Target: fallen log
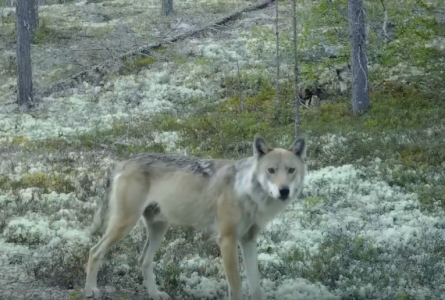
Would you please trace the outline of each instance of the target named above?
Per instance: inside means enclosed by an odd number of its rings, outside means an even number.
[[[137,49],[118,56],[118,59],[123,60],[131,57],[146,56],[152,52],[164,46],[195,36],[211,29],[216,26],[221,26],[240,17],[244,13],[255,11],[266,7],[276,0],[266,0],[255,4],[245,7],[219,19],[198,29],[188,31],[170,38],[164,39],[155,43],[143,46]],[[66,79],[64,79],[48,87],[42,88],[38,93],[42,96],[48,96],[54,93],[65,89],[74,87],[83,81],[86,77],[102,77],[106,67],[115,63],[115,60],[108,60],[100,64],[94,66],[78,73]]]

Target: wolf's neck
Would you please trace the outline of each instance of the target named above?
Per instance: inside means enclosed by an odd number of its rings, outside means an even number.
[[[244,201],[252,202],[251,204],[256,206],[260,209],[266,205],[269,200],[270,196],[263,190],[260,183],[257,178],[255,174],[256,170],[256,158],[249,158],[244,160],[240,161],[236,164],[236,172],[234,186],[236,192],[239,197]]]
[[[251,195],[252,190],[253,188],[253,184],[252,180],[254,176],[255,168],[255,162],[252,158],[248,158],[238,161],[235,165],[236,171],[234,183],[234,187],[235,191],[239,197],[243,197]]]

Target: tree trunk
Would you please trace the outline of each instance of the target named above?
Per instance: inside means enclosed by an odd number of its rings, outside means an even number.
[[[299,130],[300,117],[299,113],[300,107],[300,101],[301,101],[298,87],[299,81],[298,55],[297,40],[297,34],[296,11],[296,0],[292,0],[292,20],[293,34],[294,68],[294,90],[295,112],[295,136],[297,139],[300,133]]]
[[[31,34],[33,35],[35,31],[38,27],[39,22],[38,15],[38,0],[28,0],[29,2],[30,9],[29,10],[29,19]],[[19,1],[21,0],[17,0]]]
[[[275,15],[276,37],[276,89],[275,110],[275,119],[277,123],[279,122],[280,108],[280,87],[279,83],[280,79],[280,62],[279,41],[279,7],[278,5],[279,1],[275,1],[275,9],[276,17]]]
[[[174,13],[173,4],[173,0],[161,0],[162,8],[162,15],[168,16],[169,15],[173,15]]]
[[[17,89],[18,91],[18,104],[23,108],[28,109],[34,105],[33,95],[32,80],[31,53],[31,39],[30,10],[35,10],[34,4],[27,0],[18,0],[16,3],[16,17],[17,39],[17,53],[18,75]]]
[[[352,96],[353,112],[356,114],[368,110],[370,105],[369,95],[368,76],[366,50],[365,14],[364,12],[362,0],[349,0],[348,3],[349,19],[349,23],[351,39],[351,54],[352,76]]]

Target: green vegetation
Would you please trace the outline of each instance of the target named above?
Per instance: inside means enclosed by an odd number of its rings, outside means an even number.
[[[281,91],[281,97],[279,118],[275,119],[274,102],[275,92],[271,83],[261,77],[251,78],[240,83],[241,88],[250,90],[251,94],[240,100],[238,96],[233,96],[225,104],[204,106],[184,122],[178,123],[176,117],[167,115],[157,116],[156,127],[161,130],[178,130],[182,132],[185,143],[194,147],[206,147],[201,143],[210,137],[211,141],[212,154],[221,155],[231,155],[232,149],[227,149],[228,144],[243,142],[255,132],[262,131],[273,140],[275,134],[293,136],[293,115],[292,88],[290,84],[284,86]],[[349,100],[343,99],[333,102],[323,102],[320,115],[315,110],[302,108],[301,113],[301,121],[302,131],[308,134],[316,136],[327,134],[340,134],[350,132],[359,132],[373,135],[397,133],[402,134],[409,131],[422,131],[442,124],[445,117],[444,103],[439,100],[425,98],[413,88],[389,87],[384,90],[372,93],[372,107],[371,111],[361,116],[352,116]],[[430,156],[428,164],[434,164],[440,161],[440,156],[435,160]],[[236,84],[231,84],[233,88],[233,94],[236,94]],[[236,79],[228,78],[225,82],[235,82]]]
[[[433,282],[437,272],[441,272],[434,262],[440,260],[440,251],[445,246],[443,241],[439,239],[432,241],[431,246],[427,248],[428,254],[427,258],[414,267],[415,262],[409,258],[416,253],[409,247],[398,246],[398,257],[391,255],[390,246],[376,246],[373,240],[357,236],[351,236],[342,232],[330,232],[320,245],[319,251],[314,254],[304,249],[295,249],[288,254],[282,265],[276,267],[282,276],[292,276],[305,278],[312,282],[322,282],[325,286],[335,289],[340,281],[346,286],[360,278],[367,278],[371,280],[378,274],[383,274],[369,286],[363,283],[363,292],[369,288],[390,289],[395,282],[403,277],[408,286],[422,278],[427,282]],[[345,291],[341,299],[363,299],[363,295],[356,291],[351,293]],[[407,291],[402,291],[397,294],[397,299],[412,299]],[[397,265],[398,267],[384,270],[381,266],[389,264]]]
[[[123,63],[124,69],[122,73],[125,74],[131,74],[136,73],[143,69],[147,68],[158,60],[154,57],[150,56],[137,56],[135,57],[126,58]]]
[[[2,17],[0,13],[0,38],[1,38],[11,43],[16,40],[16,28],[13,15],[6,17]]]
[[[52,175],[48,175],[43,173],[34,173],[30,174],[27,174],[23,177],[17,180],[12,179],[6,176],[0,177],[0,190],[17,190],[29,188],[33,187],[37,188],[42,189],[43,193],[48,193],[52,191],[59,193],[69,193],[75,191],[75,188],[70,180],[63,177],[63,175],[59,176]]]
[[[342,276],[349,276],[350,274],[346,265],[352,261],[356,261],[372,263],[379,255],[378,251],[371,240],[367,240],[360,237],[352,237],[341,234],[331,234],[321,243],[318,254],[312,255],[307,251],[296,249],[288,254],[285,262],[293,266],[301,263],[304,267],[299,270],[293,270],[299,272],[298,276],[305,278],[313,282],[322,282],[327,286],[336,287],[336,281],[340,280]],[[312,261],[312,265],[308,267],[305,262]]]
[[[15,25],[14,19],[13,15],[11,15],[6,17],[0,16],[0,24],[13,24]]]
[[[443,27],[433,18],[411,14],[412,10],[430,10],[421,0],[409,5],[387,3],[395,28],[394,36],[385,44],[376,29],[370,31],[370,58],[371,110],[359,116],[352,115],[350,101],[347,96],[329,95],[329,101],[322,101],[320,110],[302,107],[300,113],[301,132],[308,138],[310,169],[351,164],[360,166],[364,176],[376,177],[407,192],[415,192],[422,209],[432,212],[445,209],[445,153],[443,149],[445,110],[443,98],[443,72],[444,52],[436,47],[424,46],[445,35]],[[42,193],[75,193],[78,200],[86,203],[99,194],[100,181],[104,174],[91,176],[90,172],[100,172],[101,158],[120,159],[142,152],[169,152],[168,147],[156,138],[156,134],[174,132],[180,134],[176,146],[196,156],[235,158],[251,154],[251,141],[255,133],[260,133],[274,145],[288,146],[294,138],[294,107],[292,81],[282,82],[278,110],[275,106],[274,73],[270,70],[249,70],[222,78],[212,97],[227,100],[218,104],[205,104],[209,99],[193,99],[186,110],[176,109],[176,113],[162,113],[136,122],[115,121],[111,129],[94,131],[73,136],[34,141],[19,136],[1,145],[7,151],[38,157],[39,153],[51,153],[51,171],[27,174],[20,178],[0,176],[0,190],[14,195],[1,203],[0,233],[11,218],[43,210],[49,215],[56,215],[62,207],[76,210],[82,226],[91,222],[92,208],[78,209],[76,201],[48,201]],[[403,280],[407,287],[395,292],[393,299],[412,300],[410,286],[423,280],[422,285],[432,289],[441,278],[437,278],[445,246],[441,237],[435,241],[429,236],[415,242],[429,241],[422,246],[402,244],[383,245],[360,235],[360,228],[346,232],[332,231],[320,237],[319,246],[308,249],[296,248],[284,255],[283,265],[267,270],[268,278],[304,278],[312,282],[320,282],[331,290],[344,291],[353,286],[351,294],[342,295],[342,299],[370,299],[357,292],[362,284],[365,294],[368,282],[375,290],[398,286]],[[346,0],[332,2],[322,0],[312,13],[319,16],[300,18],[303,37],[299,41],[301,56],[300,74],[304,84],[320,80],[329,67],[345,64],[349,59],[347,28],[344,12]],[[165,263],[157,266],[162,288],[174,295],[182,292],[180,260],[192,252],[203,257],[218,257],[218,247],[209,238],[197,236],[183,228],[169,230],[164,246],[156,255],[156,260],[163,259]],[[142,245],[143,228],[136,228],[134,235],[128,236],[109,252],[100,273],[99,285],[128,286],[132,293],[142,284],[141,272],[134,272]],[[64,288],[83,285],[85,265],[89,247],[66,249],[59,245],[51,257],[37,261],[29,268],[37,277]],[[168,57],[168,52],[158,56],[156,51],[148,56],[138,56],[124,60],[122,74],[132,74],[149,68],[163,59],[198,70],[182,82],[183,87],[197,87],[198,76],[221,78],[218,58],[184,54]],[[324,212],[346,194],[329,196],[309,195],[301,207],[301,227],[317,227],[323,220]],[[274,32],[268,26],[256,26],[250,34],[258,40],[248,42],[251,51],[265,59],[274,57]],[[58,29],[43,18],[33,41],[38,44],[50,43],[65,38]],[[338,58],[311,58],[308,51],[321,43],[330,46],[343,45]],[[292,48],[290,31],[286,27],[281,34],[283,64],[290,62]],[[195,271],[208,277],[219,276],[220,269],[206,266],[197,266]],[[38,188],[31,202],[25,201],[19,191],[26,188]],[[218,1],[208,7],[216,14],[228,9],[228,5]],[[381,21],[381,13],[370,7],[367,12],[371,22]],[[74,159],[64,155],[69,152],[82,153],[82,159]],[[358,222],[372,222],[368,215],[358,217]],[[82,296],[76,291],[69,296],[74,300]],[[276,255],[272,246],[261,250]],[[36,241],[13,240],[23,244]],[[281,239],[277,234],[269,239]],[[273,268],[265,263],[260,267]],[[327,31],[314,31],[316,27]]]
[[[215,0],[217,1],[201,4],[203,9],[209,13],[218,14],[226,14],[232,12],[236,7],[236,3],[234,2],[229,2],[221,0]]]
[[[40,18],[39,21],[39,25],[37,29],[34,34],[33,41],[34,44],[43,44],[59,42],[62,40],[71,38],[71,34],[59,30],[56,26],[52,26],[50,19]]]

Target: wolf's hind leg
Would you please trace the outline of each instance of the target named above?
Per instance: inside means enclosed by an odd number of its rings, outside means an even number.
[[[100,293],[97,287],[97,276],[100,263],[104,256],[109,250],[112,247],[119,242],[122,238],[126,236],[136,224],[139,218],[139,215],[131,215],[129,216],[120,216],[115,220],[111,221],[108,226],[106,232],[99,242],[92,248],[91,248],[86,272],[87,272],[85,287],[85,293],[87,298],[91,297],[98,298]]]
[[[144,216],[146,222],[147,230],[147,240],[144,247],[143,251],[139,260],[142,261],[141,267],[143,274],[144,280],[144,284],[146,287],[150,298],[154,300],[168,300],[172,298],[166,293],[159,291],[156,282],[156,277],[154,273],[154,268],[153,263],[155,254],[160,247],[163,239],[168,229],[169,225],[167,222],[154,222],[150,219],[147,219],[147,216]]]
[[[88,298],[100,298],[100,293],[97,287],[97,277],[100,263],[104,256],[108,251],[131,231],[136,224],[142,214],[142,206],[148,192],[148,187],[139,181],[129,176],[121,176],[116,179],[110,199],[110,214],[109,219],[105,233],[97,244],[91,248],[86,269],[85,296]]]

